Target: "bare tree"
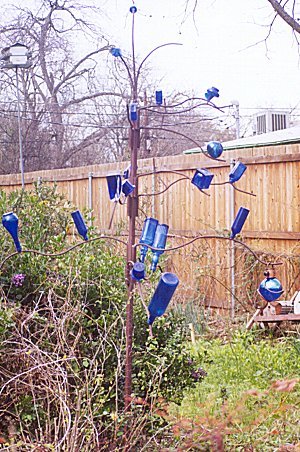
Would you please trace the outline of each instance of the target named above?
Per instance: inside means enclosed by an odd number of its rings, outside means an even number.
[[[32,50],[33,66],[28,70],[20,72],[23,107],[25,138],[25,162],[27,169],[35,169],[43,163],[43,167],[62,167],[72,164],[78,155],[82,156],[82,152],[108,134],[112,124],[99,124],[88,127],[85,123],[86,113],[93,114],[96,99],[112,97],[123,98],[123,93],[99,88],[96,79],[96,71],[100,58],[104,59],[111,46],[103,36],[97,47],[76,59],[71,43],[74,38],[89,33],[95,33],[93,26],[80,17],[81,8],[70,1],[52,0],[43,1],[43,6],[35,13],[25,9],[17,9],[17,18],[0,27],[0,37],[2,45],[10,45],[14,42],[23,42]],[[12,87],[15,83],[13,73],[0,73],[3,80],[1,93],[3,101],[2,114],[14,116],[15,108],[7,107],[7,101],[12,98]],[[32,144],[41,141],[37,149]]]
[[[273,23],[277,16],[278,16],[288,24],[296,33],[300,33],[300,25],[298,21],[299,20],[296,16],[296,0],[284,0],[286,1],[280,0],[262,0],[262,5],[264,1],[268,1],[272,7],[275,12],[275,15],[270,25],[272,27]],[[186,4],[185,9],[186,13],[191,5],[192,11],[194,18],[199,5],[198,0],[186,0]]]
[[[94,7],[90,10],[84,2],[78,3],[74,0],[44,0],[36,11],[18,7],[11,11],[6,21],[4,16],[0,30],[0,46],[5,47],[17,42],[21,42],[28,46],[32,52],[32,66],[28,69],[18,71],[22,103],[22,127],[24,143],[23,155],[25,171],[102,163],[104,162],[125,160],[129,157],[128,140],[128,125],[126,107],[131,95],[124,69],[109,53],[112,46],[99,30],[89,19],[88,11],[93,13],[93,20],[101,23],[101,19],[95,20],[99,10]],[[177,154],[188,148],[195,147],[195,142],[202,144],[212,138],[218,138],[220,131],[206,118],[189,112],[185,118],[172,115],[172,120],[162,109],[159,124],[149,110],[145,116],[145,128],[142,134],[143,148],[142,157]],[[2,121],[0,128],[0,172],[6,173],[19,171],[16,90],[16,75],[11,69],[0,72],[0,113]],[[141,84],[141,92],[154,93],[150,71],[145,64],[140,78]],[[179,133],[172,137],[158,127],[171,121]],[[181,95],[177,94],[168,100],[168,104],[180,99]],[[139,99],[142,105],[152,101],[145,96]],[[184,139],[184,132],[193,137],[194,141]],[[132,62],[124,55],[129,66]],[[77,42],[86,43],[79,48]],[[91,50],[87,52],[88,43]]]

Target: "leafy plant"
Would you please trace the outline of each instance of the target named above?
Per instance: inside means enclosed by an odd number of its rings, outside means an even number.
[[[205,451],[207,446],[218,450],[254,450],[269,451],[280,450],[280,445],[290,444],[299,445],[300,438],[297,420],[300,414],[299,398],[300,392],[300,362],[298,346],[298,339],[288,337],[277,340],[273,338],[260,338],[255,331],[248,332],[239,329],[233,335],[231,339],[225,342],[218,339],[208,341],[200,340],[192,349],[196,363],[202,366],[207,374],[194,390],[188,392],[181,406],[173,409],[174,433],[184,450],[195,447]]]
[[[131,442],[133,446],[144,439],[139,433],[153,434],[166,423],[157,410],[162,404],[182,399],[185,389],[194,384],[193,369],[188,350],[185,345],[185,329],[183,319],[176,312],[155,322],[155,338],[149,338],[146,315],[137,297],[134,308],[135,324],[133,354],[133,379],[132,412],[124,413],[125,316],[127,293],[124,276],[124,259],[114,247],[112,241],[96,240],[65,252],[72,245],[70,215],[71,207],[55,189],[42,184],[27,192],[5,194],[0,192],[0,212],[16,211],[20,221],[20,239],[24,248],[42,252],[14,254],[12,242],[7,233],[1,235],[2,260],[0,264],[2,285],[1,304],[2,325],[0,331],[2,353],[0,359],[0,401],[2,408],[0,415],[1,434],[25,450],[29,443],[36,446],[88,451],[117,447],[121,442],[124,433],[130,424]],[[92,229],[90,235],[97,238]]]

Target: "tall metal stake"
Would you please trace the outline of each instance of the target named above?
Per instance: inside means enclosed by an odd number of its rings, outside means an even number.
[[[132,354],[133,332],[133,321],[134,281],[130,276],[130,267],[131,263],[136,261],[136,250],[133,246],[135,242],[136,217],[138,216],[138,192],[137,169],[138,150],[140,146],[140,136],[139,113],[138,111],[138,120],[130,122],[129,138],[131,155],[130,181],[135,187],[133,194],[128,200],[128,207],[129,227],[128,236],[127,255],[126,278],[128,286],[127,293],[126,320],[126,346],[125,369],[125,385],[124,398],[125,412],[129,409],[131,404],[132,382]],[[132,12],[132,64],[133,73],[131,78],[130,76],[132,95],[133,101],[137,103],[137,86],[138,78],[136,72],[135,52],[134,41],[134,16],[137,8],[133,7],[129,10]]]
[[[126,320],[126,347],[125,370],[125,412],[130,407],[132,388],[132,353],[133,331],[133,298],[134,282],[129,273],[131,263],[136,261],[136,248],[133,247],[135,240],[136,217],[138,216],[138,195],[137,172],[137,158],[140,140],[140,131],[138,123],[130,131],[131,164],[131,169],[130,182],[136,186],[132,197],[129,197],[128,202],[129,232],[128,230],[127,260],[126,277],[128,286],[127,293]]]

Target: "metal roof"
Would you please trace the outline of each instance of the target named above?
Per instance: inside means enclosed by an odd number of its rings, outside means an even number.
[[[229,141],[222,143],[224,150],[230,150],[253,147],[258,147],[272,145],[277,145],[291,143],[300,143],[300,125],[289,127],[289,128],[272,132],[252,136]],[[194,148],[182,152],[185,154],[189,154],[200,153],[202,152],[200,148]]]
[[[224,149],[228,150],[233,149],[255,147],[263,146],[280,144],[289,143],[295,143],[300,142],[300,126],[299,125],[285,129],[252,136],[229,141],[222,143]]]

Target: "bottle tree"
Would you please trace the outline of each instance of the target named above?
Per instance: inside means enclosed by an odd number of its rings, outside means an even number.
[[[163,115],[167,116],[185,114],[190,111],[204,106],[220,110],[211,100],[220,96],[217,87],[212,87],[207,90],[203,98],[193,97],[171,105],[164,102],[162,91],[155,91],[155,103],[151,105],[139,105],[140,91],[139,81],[142,69],[145,63],[153,53],[167,46],[181,44],[177,43],[168,43],[160,45],[148,53],[138,65],[135,54],[135,47],[134,30],[137,7],[134,5],[129,8],[132,15],[132,51],[130,64],[125,59],[120,48],[112,47],[110,51],[113,57],[119,60],[126,70],[131,91],[131,99],[127,106],[127,115],[129,126],[130,167],[125,170],[123,183],[120,173],[107,176],[107,180],[110,198],[114,202],[122,202],[120,196],[126,197],[129,222],[126,263],[126,275],[128,302],[126,308],[126,349],[125,372],[125,392],[124,397],[125,411],[130,407],[132,388],[132,349],[134,320],[133,315],[133,308],[135,292],[134,288],[137,283],[142,300],[141,282],[146,276],[145,257],[149,248],[152,252],[152,260],[150,271],[155,271],[161,254],[166,251],[170,252],[183,246],[187,246],[196,240],[206,238],[216,238],[230,240],[245,246],[261,262],[265,264],[250,248],[234,238],[242,229],[250,210],[241,206],[232,225],[230,237],[222,237],[214,235],[199,236],[180,246],[166,249],[166,243],[168,231],[168,225],[160,224],[157,219],[149,217],[145,219],[141,236],[136,243],[136,221],[138,214],[139,188],[138,180],[145,175],[138,173],[138,160],[141,138],[141,131],[153,130],[150,124],[144,125],[143,115],[151,113],[151,117]],[[178,277],[171,273],[163,273],[147,309],[148,323],[152,335],[152,324],[156,317],[164,313],[178,285]],[[214,141],[210,142],[205,150],[193,139],[169,126],[154,127],[159,130],[171,133],[187,139],[210,159],[224,161],[220,159],[223,151],[222,143]],[[214,175],[204,167],[196,170],[190,182],[203,193],[212,185]],[[230,172],[228,181],[223,181],[239,191],[234,185],[243,175],[246,170],[246,166],[239,160]],[[169,185],[164,191],[155,194],[163,194],[172,184],[190,178],[181,172],[164,170],[157,170],[155,174],[166,172],[172,172],[178,174],[178,180]],[[137,259],[137,248],[139,248],[139,256]],[[155,173],[149,172],[147,176]]]
[[[230,237],[211,235],[200,235],[187,241],[182,245],[166,248],[169,227],[165,224],[160,224],[158,219],[147,217],[144,221],[141,237],[136,241],[136,222],[138,215],[139,190],[138,185],[139,178],[146,175],[138,173],[138,160],[142,130],[152,130],[151,124],[143,125],[142,116],[150,111],[152,116],[157,115],[180,115],[204,106],[220,110],[211,100],[219,96],[219,90],[214,87],[208,88],[203,98],[193,97],[171,105],[163,102],[163,91],[155,91],[155,104],[144,106],[139,105],[139,81],[142,69],[145,63],[154,52],[170,45],[181,45],[177,43],[167,43],[154,48],[138,65],[135,56],[134,26],[137,9],[134,5],[129,8],[132,15],[132,52],[130,66],[123,56],[120,48],[114,47],[110,49],[111,55],[119,60],[126,70],[131,91],[131,99],[127,106],[127,115],[129,126],[130,166],[125,169],[123,179],[120,173],[107,175],[107,182],[110,200],[115,202],[114,211],[117,203],[127,204],[128,223],[128,242],[109,236],[101,235],[90,240],[88,236],[88,229],[79,210],[72,213],[72,217],[78,232],[83,237],[83,242],[72,246],[63,252],[52,254],[43,253],[36,250],[22,249],[18,234],[18,218],[14,212],[5,213],[2,218],[2,224],[12,237],[17,251],[5,257],[0,266],[0,271],[5,262],[16,254],[21,253],[30,253],[53,257],[62,255],[92,240],[114,240],[126,247],[126,270],[125,274],[127,286],[126,325],[125,387],[124,394],[124,402],[125,410],[130,409],[132,388],[132,349],[134,320],[133,315],[133,308],[135,293],[135,288],[137,284],[143,302],[141,284],[146,275],[145,258],[149,248],[152,253],[150,272],[156,271],[161,254],[174,251],[182,247],[188,246],[197,240],[212,238],[222,240],[228,240],[246,248],[260,262],[267,267],[265,273],[266,277],[259,286],[259,293],[266,302],[275,301],[283,292],[280,282],[275,278],[274,267],[282,262],[266,262],[260,259],[251,248],[236,238],[240,232],[249,214],[249,210],[241,206],[232,224]],[[214,184],[213,179],[214,175],[208,170],[204,168],[197,169],[192,178],[178,171],[156,170],[155,174],[166,172],[175,173],[179,178],[162,191],[153,195],[159,195],[168,190],[173,184],[187,179],[203,193],[212,185],[229,184],[238,191],[243,191],[234,186],[236,182],[242,177],[246,170],[246,166],[239,160],[230,171],[228,180]],[[179,282],[178,276],[172,273],[162,273],[157,286],[146,310],[150,332],[152,335],[152,325],[156,318],[162,315],[166,310]],[[207,158],[221,161],[223,149],[222,144],[216,141],[209,142],[205,150],[193,139],[169,126],[164,126],[159,129],[188,139],[195,146],[201,149]],[[154,173],[148,172],[147,176]],[[137,259],[137,248],[139,251]]]

